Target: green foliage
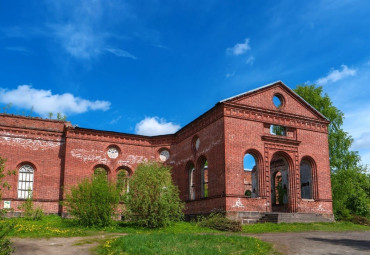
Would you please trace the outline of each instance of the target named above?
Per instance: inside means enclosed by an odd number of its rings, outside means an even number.
[[[14,223],[5,223],[1,222],[0,225],[0,255],[7,255],[11,254],[14,250],[11,245],[11,243],[8,237],[10,232],[14,229]]]
[[[331,177],[332,181],[333,203],[334,213],[337,219],[346,219],[351,218],[351,215],[357,215],[365,217],[370,217],[370,175],[364,170],[357,168],[350,169],[344,170],[339,170],[333,173]]]
[[[358,215],[354,216],[349,220],[352,222],[356,224],[362,225],[370,227],[370,220],[368,218],[361,216],[356,216]]]
[[[349,218],[353,215],[358,215],[366,217],[370,217],[370,175],[366,173],[367,169],[360,165],[360,157],[357,151],[351,151],[350,148],[353,142],[353,138],[346,132],[342,129],[344,113],[335,107],[327,94],[323,94],[323,89],[321,86],[309,85],[300,85],[294,90],[309,103],[330,120],[328,132],[329,140],[329,147],[330,165],[332,172],[332,183],[333,205],[334,213],[337,219],[342,219]]]
[[[256,238],[243,236],[210,235],[180,234],[157,234],[139,234],[129,235],[113,240],[108,240],[99,247],[98,252],[100,254],[144,254],[148,255],[153,254],[198,254],[202,255],[227,254],[248,254],[253,255],[272,254],[273,250],[271,245]]]
[[[7,159],[0,157],[0,203],[2,200],[2,191],[5,189],[9,190],[10,188],[10,186],[8,182],[3,180],[7,176],[15,175],[15,171],[14,170],[12,171],[8,170],[10,171],[5,172],[5,164],[7,160]]]
[[[41,207],[34,208],[34,205],[32,196],[31,194],[21,206],[19,206],[19,209],[21,209],[25,212],[24,213],[23,215],[25,219],[30,220],[42,220],[42,219],[45,215]]]
[[[207,217],[204,218],[199,221],[198,224],[201,227],[206,227],[217,230],[224,231],[238,232],[242,230],[242,227],[240,222],[235,220],[230,219],[226,217],[221,213],[213,213]]]
[[[95,177],[90,180],[86,179],[76,186],[71,188],[70,194],[67,194],[65,204],[69,213],[76,218],[79,224],[86,227],[97,226],[102,227],[111,225],[116,210],[119,202],[119,193],[116,188],[115,184],[109,183],[105,175],[95,175]]]
[[[350,148],[353,142],[353,138],[346,132],[342,128],[344,117],[344,113],[334,106],[331,100],[327,94],[323,94],[323,90],[322,86],[308,85],[298,85],[294,91],[331,121],[330,122],[328,131],[329,137],[329,144],[330,164],[332,171],[343,169],[347,169],[359,166],[360,158],[358,152],[350,151]]]
[[[133,219],[136,220],[139,225],[152,228],[161,227],[169,225],[172,221],[176,221],[182,218],[183,203],[180,201],[178,188],[173,184],[170,171],[170,168],[154,163],[147,163],[145,164],[140,164],[130,180],[129,191],[126,195],[126,207],[128,215]]]

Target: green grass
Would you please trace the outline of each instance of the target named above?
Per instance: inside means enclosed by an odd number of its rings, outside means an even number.
[[[278,224],[268,223],[258,224],[244,225],[242,229],[242,233],[249,233],[253,234],[257,233],[280,232],[294,232],[317,231],[333,231],[337,232],[342,231],[370,231],[370,226],[365,226],[343,221],[344,222],[322,223],[282,223]]]
[[[16,218],[6,219],[0,220],[0,224],[5,224],[14,223],[14,229],[10,232],[10,236],[13,237],[41,238],[58,237],[84,236],[89,235],[94,233],[96,231],[86,228],[82,228],[73,224],[73,221],[69,220],[65,220],[58,216],[50,215],[52,216],[47,216],[40,220],[39,221],[27,220],[23,218]]]
[[[155,254],[200,254],[204,255],[225,254],[256,254],[254,255],[271,254],[273,251],[272,246],[255,238],[242,236],[237,236],[233,235],[229,236],[221,235],[199,234],[181,234],[159,233],[153,233],[151,234],[132,234],[112,240],[108,240],[100,246],[97,250],[99,254],[148,254],[146,255]]]
[[[75,221],[68,219],[63,219],[58,216],[47,216],[39,221],[35,221],[18,218],[0,220],[0,224],[4,224],[15,223],[15,228],[10,234],[14,237],[23,237],[40,238],[59,237],[84,236],[97,234],[102,232],[111,233],[146,234],[183,234],[206,233],[225,233],[220,231],[198,226],[193,222],[178,222],[168,227],[155,229],[151,229],[140,227],[134,224],[119,222],[115,222],[113,226],[104,228],[86,228],[76,225]],[[316,231],[357,231],[366,230],[370,231],[370,227],[359,225],[349,222],[336,222],[332,223],[287,223],[275,224],[269,223],[249,225],[244,225],[242,233],[251,233],[249,234],[272,232],[293,232]]]

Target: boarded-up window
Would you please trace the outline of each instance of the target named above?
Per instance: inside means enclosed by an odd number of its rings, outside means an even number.
[[[22,166],[21,166],[19,170],[18,183],[18,198],[25,199],[26,199],[32,196],[33,189],[34,175],[34,168],[30,165],[26,164]]]

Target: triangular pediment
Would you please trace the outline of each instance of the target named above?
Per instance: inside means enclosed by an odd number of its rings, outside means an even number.
[[[281,81],[278,81],[253,90],[252,90],[230,98],[221,101],[220,103],[230,103],[239,105],[243,106],[247,106],[264,110],[274,111],[282,113],[290,114],[312,119],[321,120],[327,121],[326,117],[324,116],[312,106]],[[276,107],[273,100],[274,96],[280,97],[282,104],[280,107]]]

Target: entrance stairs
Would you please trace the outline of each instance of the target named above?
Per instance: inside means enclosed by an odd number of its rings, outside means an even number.
[[[257,223],[264,223],[268,222],[273,223],[294,223],[298,222],[302,223],[317,222],[332,222],[334,218],[330,217],[324,217],[323,215],[310,213],[287,213],[277,212],[279,213],[273,212],[275,213],[264,213],[257,221]]]

